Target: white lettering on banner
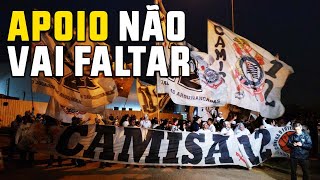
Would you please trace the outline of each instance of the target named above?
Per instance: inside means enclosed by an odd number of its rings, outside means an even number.
[[[38,152],[51,153],[70,157],[129,164],[157,165],[176,166],[205,166],[228,165],[237,165],[250,168],[259,164],[271,157],[287,157],[286,145],[287,137],[283,137],[293,132],[290,127],[263,129],[258,130],[249,136],[245,135],[240,137],[234,136],[223,136],[219,134],[214,134],[210,132],[206,133],[176,132],[148,129],[144,138],[141,128],[124,128],[112,126],[87,125],[85,126],[72,126],[65,128],[56,127],[50,132],[56,132],[52,135],[55,143],[45,146],[38,144],[34,145]],[[75,133],[79,137],[74,137]]]

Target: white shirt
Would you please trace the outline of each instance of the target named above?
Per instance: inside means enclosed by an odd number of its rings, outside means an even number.
[[[209,126],[209,130],[212,132],[216,132],[216,129],[214,125],[212,124]]]
[[[129,126],[129,122],[128,121],[124,121],[122,124],[123,127],[128,127]]]
[[[142,120],[140,123],[141,127],[146,128],[147,128],[147,129],[151,127],[151,121],[149,120]]]
[[[241,131],[240,129],[235,130],[235,135],[239,136],[246,135],[250,135],[251,134],[249,130],[246,128],[245,129]]]
[[[196,132],[199,133],[203,133],[212,132],[208,129],[200,129]]]
[[[223,128],[220,133],[222,135],[226,135],[231,136],[229,135],[234,135],[234,130],[233,132],[232,128],[226,129],[228,128]]]
[[[152,124],[152,129],[154,129],[159,126],[158,124],[154,124],[153,126]]]
[[[222,117],[218,117],[216,118],[218,122],[219,122],[225,118]]]

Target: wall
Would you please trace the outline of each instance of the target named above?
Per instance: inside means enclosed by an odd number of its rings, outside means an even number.
[[[10,124],[16,117],[16,115],[21,114],[19,115],[24,115],[25,111],[32,110],[32,102],[30,101],[14,100],[4,99],[0,99],[0,120],[2,120],[2,126],[10,126]],[[45,113],[47,106],[48,103],[42,102],[34,102],[35,114],[40,113],[42,114]],[[8,105],[4,107],[4,103],[8,103]]]
[[[144,116],[143,112],[141,111],[126,111],[114,110],[106,109],[105,114],[108,118],[111,113],[114,117],[118,116],[120,119],[123,115],[127,114],[132,115],[134,115],[139,119]],[[160,113],[160,114],[159,118],[162,119],[169,119],[178,118],[178,119],[182,117],[180,114],[162,113]],[[154,116],[149,116],[150,119],[154,117],[157,117],[157,114],[152,115]]]
[[[21,114],[19,115],[24,115],[25,111],[31,110],[32,108],[32,102],[30,101],[16,100],[4,99],[0,99],[0,120],[2,120],[2,122],[0,125],[5,126],[10,126],[11,122],[16,118],[16,115]],[[135,114],[137,118],[143,117],[145,115],[140,111],[125,111],[106,109],[105,111],[105,115],[108,116],[111,114],[115,117],[118,116],[120,119],[123,115],[127,114],[131,115]],[[34,102],[35,114],[39,113],[43,114],[46,112],[47,104],[49,103],[41,102]],[[181,118],[181,114],[160,113],[160,118],[164,119],[165,118],[172,119],[173,117],[177,118]],[[6,101],[8,104],[7,106],[3,106]],[[155,117],[158,115],[156,113],[155,115],[150,117],[150,118]]]

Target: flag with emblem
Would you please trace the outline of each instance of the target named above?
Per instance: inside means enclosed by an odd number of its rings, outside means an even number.
[[[216,65],[218,65],[218,73],[222,75],[228,87],[228,92],[229,98],[228,103],[254,111],[260,112],[263,117],[272,118],[280,117],[284,112],[284,108],[280,100],[281,96],[281,90],[285,83],[287,78],[294,71],[291,67],[282,61],[278,60],[275,56],[265,50],[247,39],[236,34],[230,30],[212,21],[208,20],[208,52],[214,59]]]
[[[186,77],[182,76],[165,78],[161,77],[157,77],[157,84],[158,92],[164,93],[168,93],[173,102],[177,104],[192,106],[203,107],[223,106],[227,102],[226,85],[222,76],[218,73],[217,68],[214,64],[213,58],[208,54],[200,51],[193,46],[185,42],[169,42],[165,36],[165,41],[161,43],[164,46],[166,59],[168,67],[170,67],[170,52],[172,46],[185,46],[189,47],[190,51],[190,59],[189,63],[190,71],[190,76]],[[164,36],[166,35],[166,17],[165,19],[166,12],[161,2],[159,2],[161,23],[162,28]]]

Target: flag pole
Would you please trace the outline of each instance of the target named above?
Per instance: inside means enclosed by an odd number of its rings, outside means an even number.
[[[30,78],[31,84],[31,93],[32,107],[32,113],[34,110],[34,102],[33,91],[32,87],[33,81],[32,83],[32,78]]]
[[[157,113],[158,123],[160,120],[160,110],[159,105],[158,92],[158,88],[156,83],[156,88],[157,102]],[[158,74],[157,73],[157,75],[158,75]]]
[[[166,15],[166,11],[162,3],[162,0],[154,0],[154,4],[158,5],[159,7],[159,11],[165,15]],[[157,104],[157,114],[158,122],[160,122],[160,110],[159,106],[158,91],[158,87],[157,85],[159,84],[156,84],[156,88]],[[158,77],[158,73],[157,76]],[[158,78],[156,79],[158,80]]]
[[[231,4],[232,16],[232,31],[234,32],[235,31],[234,28],[234,0],[231,0]]]

